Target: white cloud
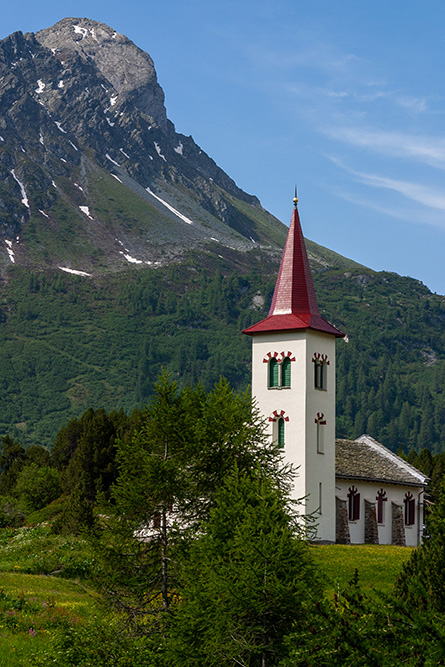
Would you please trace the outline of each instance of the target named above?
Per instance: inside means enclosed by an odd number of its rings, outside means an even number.
[[[418,159],[432,166],[445,168],[445,138],[413,135],[396,131],[382,131],[369,129],[337,126],[323,128],[324,133],[330,137],[357,147],[363,148],[392,157],[409,157]]]

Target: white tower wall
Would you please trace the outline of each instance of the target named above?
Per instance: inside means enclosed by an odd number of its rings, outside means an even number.
[[[317,538],[335,542],[335,336],[305,328],[305,330],[261,333],[253,336],[252,363],[252,393],[267,423],[271,438],[277,439],[277,423],[281,415],[285,421],[285,460],[298,469],[293,492],[294,499],[304,499],[304,514],[314,513],[318,526]],[[267,360],[274,356],[279,362],[287,355],[291,360],[291,387],[269,388],[269,364]],[[315,389],[314,370],[315,358],[324,360],[326,375],[326,389]]]

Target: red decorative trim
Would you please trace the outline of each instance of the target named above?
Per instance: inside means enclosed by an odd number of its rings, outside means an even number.
[[[326,425],[326,420],[324,417],[324,413],[317,412],[317,416],[315,420],[314,419],[314,423],[322,425]]]
[[[273,353],[269,351],[263,359],[263,363],[268,363],[272,358],[276,359],[278,363],[282,363],[283,362],[285,358],[289,358],[291,362],[295,362],[297,358],[293,355],[291,351],[288,351],[286,355],[284,351],[280,353],[279,353],[275,351]]]
[[[268,421],[271,422],[275,422],[279,419],[283,417],[285,422],[289,422],[289,416],[287,416],[284,410],[274,410],[272,414],[269,417]]]
[[[330,362],[327,355],[316,352],[313,356],[312,361],[313,362],[327,363],[325,364],[330,366]]]

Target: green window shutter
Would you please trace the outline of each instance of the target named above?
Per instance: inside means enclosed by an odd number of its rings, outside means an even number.
[[[278,444],[280,447],[284,447],[285,441],[285,437],[284,439],[285,433],[285,423],[283,418],[278,419]]]
[[[269,387],[278,387],[279,385],[279,369],[277,361],[274,357],[273,359],[270,360],[269,365]]]
[[[282,365],[282,386],[285,387],[290,387],[291,385],[291,362],[288,356],[283,360]]]

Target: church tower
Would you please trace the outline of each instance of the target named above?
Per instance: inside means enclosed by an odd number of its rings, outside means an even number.
[[[320,316],[297,207],[298,201],[295,196],[293,213],[270,310],[267,318],[243,331],[252,337],[252,393],[269,426],[271,437],[284,449],[286,461],[298,469],[292,496],[296,499],[304,499],[305,514],[315,513],[318,539],[335,541],[335,339],[344,335]]]

